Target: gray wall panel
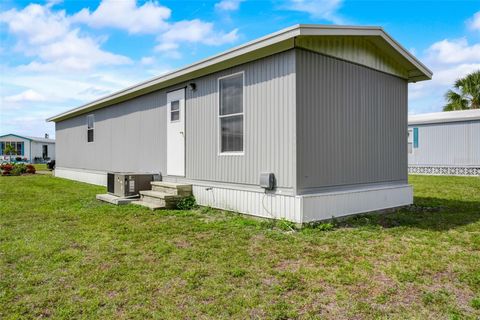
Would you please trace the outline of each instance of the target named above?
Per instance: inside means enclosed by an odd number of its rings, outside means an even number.
[[[193,91],[187,90],[186,119],[186,137],[187,141],[186,158],[186,177],[191,179],[258,185],[260,172],[275,172],[278,187],[290,188],[294,186],[295,122],[295,52],[291,50],[207,76],[196,80],[197,90]],[[244,155],[218,155],[219,148],[218,95],[218,78],[241,71],[245,72],[244,105]]]
[[[418,127],[418,148],[413,148],[413,153],[408,156],[409,165],[434,166],[480,166],[480,121],[468,121],[464,122],[458,122],[420,125],[408,126],[411,128]]]
[[[293,188],[295,172],[294,166],[295,156],[295,52],[291,50],[203,77],[195,80],[197,91],[186,90],[186,178],[222,182],[258,185],[260,172],[266,171],[276,173],[278,187]],[[56,123],[57,150],[57,166],[61,167],[108,171],[150,171],[166,173],[166,90],[139,97],[126,102],[95,111],[95,143],[86,143],[86,114]],[[218,156],[219,127],[218,122],[218,77],[239,72],[245,71],[244,113],[245,131],[244,141],[245,151],[243,156]]]
[[[164,92],[156,92],[123,103],[94,111],[95,119],[95,138],[93,143],[87,143],[86,115],[82,115],[56,123],[57,159],[57,166],[61,167],[107,171],[138,171],[155,172],[164,171],[166,167],[166,157],[164,152],[166,145],[166,133],[165,129],[166,115],[165,107],[166,103],[166,96]]]
[[[310,189],[344,185],[377,183],[398,181],[407,182],[407,155],[406,151],[407,119],[407,82],[403,79],[361,66],[304,50],[298,48],[296,73],[297,77],[297,182],[298,192],[305,192]]]

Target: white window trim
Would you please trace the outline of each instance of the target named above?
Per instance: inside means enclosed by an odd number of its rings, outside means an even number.
[[[245,156],[245,144],[246,140],[245,138],[246,134],[245,129],[245,73],[242,69],[242,71],[217,78],[217,123],[218,127],[217,146],[218,151],[217,156]],[[220,98],[221,100],[220,91],[220,81],[223,79],[234,77],[242,74],[242,113],[238,113],[225,115],[220,115]],[[243,118],[243,136],[242,151],[238,151],[232,152],[233,151],[225,152],[221,152],[221,118],[228,117],[237,116],[242,114]]]
[[[95,114],[89,114],[86,116],[86,120],[87,136],[87,144],[93,144],[95,141]],[[93,131],[93,141],[88,142],[88,130],[89,130],[92,129]],[[93,127],[91,128],[88,127],[88,117],[91,116],[93,117]]]

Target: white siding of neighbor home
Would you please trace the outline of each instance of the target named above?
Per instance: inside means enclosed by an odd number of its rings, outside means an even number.
[[[413,153],[408,155],[408,159],[409,165],[418,166],[443,166],[466,167],[473,166],[480,167],[480,120],[475,121],[467,121],[429,124],[409,125],[409,128],[418,128],[418,148],[413,148]]]
[[[42,142],[36,141],[32,141],[31,147],[32,149],[32,160],[33,162],[35,157],[42,157],[43,155],[43,145],[48,145],[48,156],[51,160],[55,160],[55,143]]]
[[[24,142],[24,155],[22,155],[22,158],[25,157],[30,161],[31,150],[30,145],[30,140],[15,136],[16,135],[8,135],[3,137],[2,138],[1,136],[0,141],[5,142]],[[9,157],[6,155],[0,155],[1,158]],[[12,155],[12,159],[16,156]],[[33,161],[33,156],[32,159]]]

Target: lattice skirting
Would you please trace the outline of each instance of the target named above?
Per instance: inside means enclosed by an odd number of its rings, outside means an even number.
[[[439,175],[451,175],[472,176],[480,175],[480,167],[453,167],[431,166],[409,166],[408,171],[411,174],[416,174]]]

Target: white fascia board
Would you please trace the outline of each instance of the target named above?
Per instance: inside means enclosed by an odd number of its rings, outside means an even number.
[[[437,123],[461,122],[464,121],[473,121],[480,120],[480,109],[475,109],[471,110],[453,111],[422,114],[409,116],[408,125],[432,124]]]

